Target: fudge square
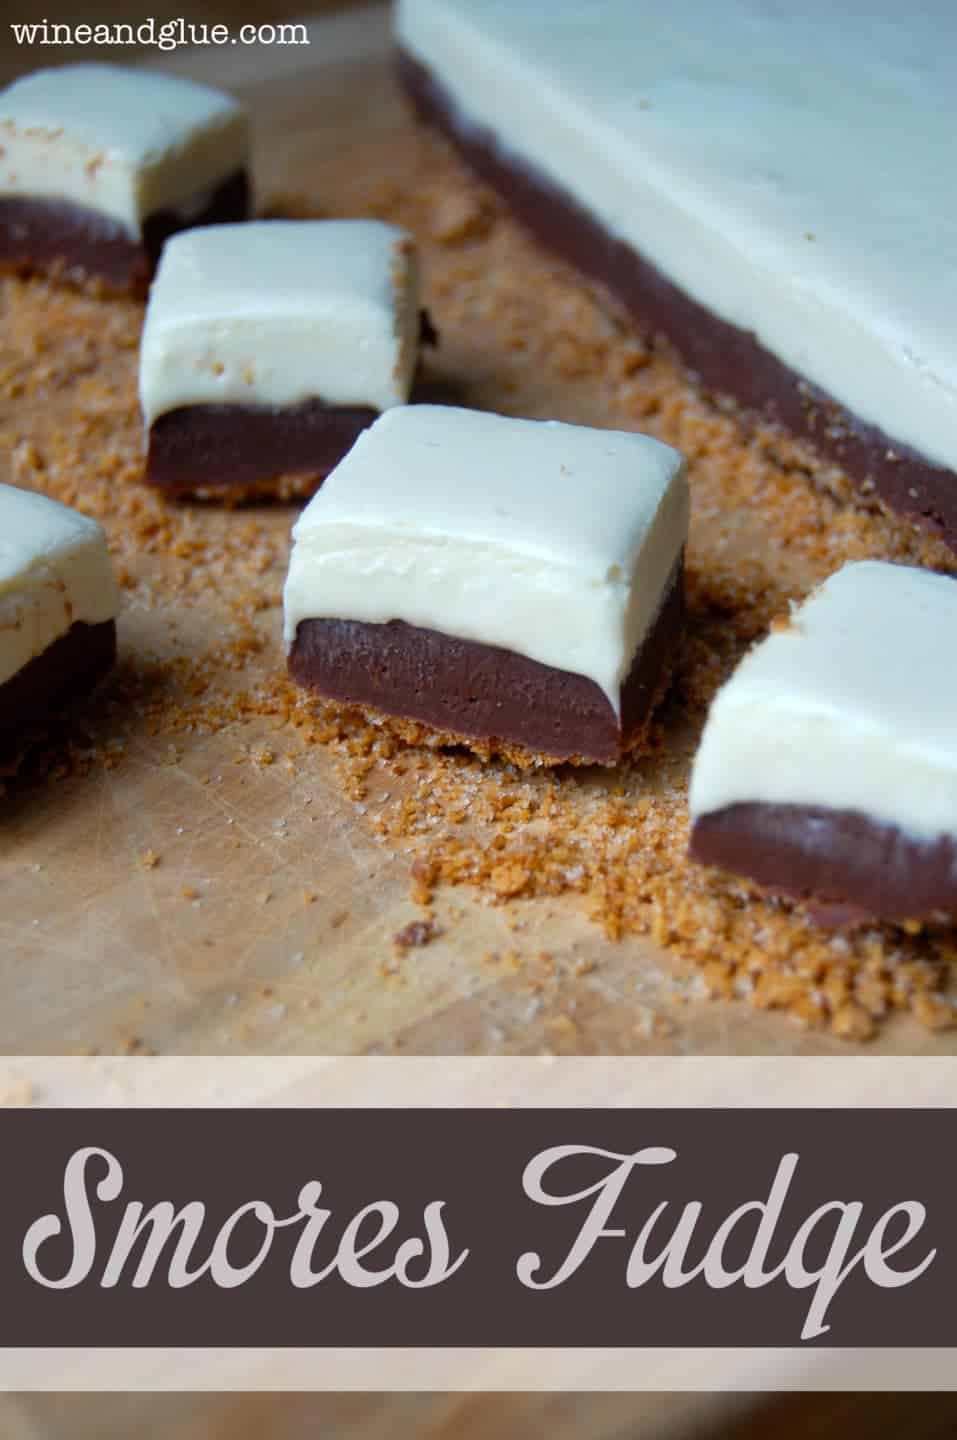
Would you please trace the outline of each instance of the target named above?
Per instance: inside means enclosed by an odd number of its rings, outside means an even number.
[[[120,598],[101,526],[95,521],[44,496],[0,484],[0,739],[9,740],[14,734],[45,723],[51,713],[75,695],[85,693],[113,665],[116,651],[116,618]]]
[[[693,769],[690,792],[692,858],[751,878],[771,890],[809,902],[812,915],[827,924],[879,919],[899,922],[957,915],[957,674],[950,659],[957,630],[957,579],[915,568],[867,560],[844,566],[748,655],[714,700]]]
[[[239,491],[271,486],[311,492],[379,413],[408,400],[417,363],[420,323],[417,256],[406,232],[376,221],[268,221],[209,228],[177,236],[167,245],[149,300],[140,353],[140,399],[147,436],[146,481],[171,492]]]
[[[15,271],[47,271],[70,281],[97,280],[113,291],[143,292],[167,237],[177,230],[206,223],[246,219],[249,209],[249,144],[246,112],[235,100],[217,90],[176,77],[104,64],[79,64],[32,72],[0,93],[0,268]]]
[[[685,463],[679,452],[642,435],[425,405],[393,409],[364,434],[298,520],[284,596],[285,638],[292,677],[326,697],[391,718],[405,738],[436,744],[465,743],[484,756],[500,753],[520,764],[613,762],[643,741],[655,706],[666,688],[684,622],[683,556],[690,510]]]

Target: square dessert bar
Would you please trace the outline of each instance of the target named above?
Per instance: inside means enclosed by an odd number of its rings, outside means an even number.
[[[392,410],[364,434],[297,522],[284,598],[286,643],[292,677],[326,697],[391,717],[408,739],[467,744],[481,754],[500,753],[523,764],[574,762],[610,764],[641,743],[669,677],[684,623],[683,554],[688,529],[689,497],[683,456],[643,435],[422,405]]]
[[[416,251],[404,231],[376,221],[271,221],[209,228],[175,237],[166,248],[149,300],[140,353],[140,399],[147,435],[146,481],[170,492],[243,491],[280,483],[300,491],[314,488],[379,413],[408,400],[417,363],[420,323]]]
[[[753,879],[771,890],[809,902],[815,918],[835,924],[875,918],[901,922],[957,915],[957,676],[950,660],[957,628],[957,579],[920,569],[870,561],[847,564],[748,655],[714,700],[694,766],[690,792],[692,858]]]
[[[43,271],[74,281],[97,280],[113,291],[144,292],[164,242],[171,233],[190,226],[245,219],[249,209],[249,144],[246,112],[235,100],[217,90],[176,77],[104,64],[79,64],[38,71],[21,78],[0,94],[0,270]]]
[[[119,595],[102,528],[94,521],[44,496],[0,484],[0,741],[47,720],[51,712],[75,695],[85,693],[113,665],[116,649],[115,618],[119,609]]]

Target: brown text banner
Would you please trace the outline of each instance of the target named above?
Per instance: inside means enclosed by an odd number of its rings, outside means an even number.
[[[0,1113],[5,1164],[0,1217],[0,1343],[4,1346],[916,1346],[957,1344],[953,1223],[955,1189],[954,1111],[943,1110],[430,1109],[13,1110]]]

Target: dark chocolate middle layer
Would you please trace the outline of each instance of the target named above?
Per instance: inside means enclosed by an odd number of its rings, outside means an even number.
[[[116,626],[114,620],[96,624],[76,622],[69,629],[0,686],[0,738],[8,739],[16,733],[45,724],[65,703],[86,693],[112,668],[116,655]]]
[[[178,230],[247,219],[251,205],[247,172],[239,170],[214,188],[202,208],[191,215],[168,209],[155,212],[143,221],[141,240],[130,236],[122,225],[98,211],[71,202],[36,196],[0,196],[0,271],[27,272],[61,269],[69,278],[98,278],[115,291],[144,292],[166,240]]]
[[[857,920],[869,917],[900,922],[929,918],[938,913],[957,916],[957,839],[946,835],[927,841],[855,811],[794,805],[740,803],[695,819],[688,848],[693,859],[749,878],[768,889],[802,901],[810,901],[829,918],[841,918],[842,908]]]
[[[810,441],[820,456],[837,463],[857,485],[872,488],[891,509],[938,533],[951,549],[957,550],[957,474],[894,440],[879,428],[848,413],[832,397],[797,374],[762,346],[754,334],[728,323],[687,295],[627,244],[614,236],[568,192],[515,155],[493,130],[476,124],[463,114],[436,77],[409,54],[399,52],[399,76],[418,114],[449,137],[478,175],[500,192],[514,213],[540,241],[612,295],[642,327],[663,335],[710,390],[725,395]]]
[[[250,487],[286,475],[311,475],[321,478],[328,474],[351,448],[360,433],[377,419],[378,411],[366,406],[334,406],[315,398],[291,407],[250,407],[231,404],[186,406],[159,416],[149,429],[145,481],[170,493],[192,493],[198,490]]]
[[[683,566],[677,567],[657,617],[636,654],[621,693],[621,721],[603,691],[591,679],[547,666],[503,648],[463,639],[396,620],[380,624],[333,619],[311,619],[300,622],[288,660],[294,680],[334,700],[366,706],[458,736],[509,743],[556,760],[579,759],[612,764],[646,724],[677,652],[685,622]]]

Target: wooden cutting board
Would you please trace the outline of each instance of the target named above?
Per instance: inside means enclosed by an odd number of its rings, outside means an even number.
[[[215,730],[153,735],[147,716],[132,713],[103,719],[124,749],[121,761],[52,783],[16,787],[4,798],[0,832],[0,974],[3,986],[0,1044],[8,1053],[138,1049],[157,1052],[595,1051],[832,1053],[841,1043],[745,1005],[697,1000],[672,959],[645,940],[608,943],[572,899],[490,906],[463,889],[439,895],[435,915],[445,934],[397,961],[392,937],[418,913],[409,898],[410,855],[377,839],[321,746],[287,755],[278,722],[255,717]],[[251,105],[256,125],[256,171],[260,195],[268,201],[291,195],[339,213],[375,209],[376,193],[415,182],[416,139],[391,77],[386,12],[377,6],[312,22],[309,46],[183,52],[150,61],[234,89]],[[149,603],[140,585],[120,622],[123,663],[128,667],[189,652],[229,629],[230,573],[223,571],[220,594]],[[446,363],[468,376],[469,400],[494,406],[504,384],[497,353],[479,333],[452,334]],[[280,610],[274,603],[255,619],[263,644],[237,682],[253,687],[273,684],[280,667]],[[272,548],[268,574],[275,603],[282,583],[293,508],[255,511],[255,523]],[[875,1044],[889,1053],[952,1050],[954,1043],[903,1021],[885,1027]],[[550,402],[563,418],[601,421],[601,390],[585,378]],[[194,520],[208,538],[235,538],[244,517],[207,506]],[[25,441],[43,417],[23,401],[14,413],[14,433]],[[528,402],[549,414],[550,396],[543,391]],[[143,575],[164,558],[143,558]]]
[[[841,1043],[744,1006],[690,999],[680,970],[666,954],[644,940],[608,943],[571,900],[490,906],[461,891],[439,898],[435,912],[446,933],[395,965],[394,934],[418,914],[409,899],[409,857],[376,839],[321,748],[282,764],[283,736],[275,724],[256,717],[218,731],[179,734],[172,755],[168,736],[152,735],[146,715],[108,712],[125,746],[120,763],[7,793],[0,818],[0,980],[0,1045],[7,1053],[148,1050],[170,1053],[510,1052],[836,1053]],[[726,1396],[85,1397],[5,1399],[2,1408],[5,1435],[124,1437],[148,1424],[151,1435],[210,1437],[391,1436],[535,1436],[696,1435],[721,1433],[743,1406]],[[163,56],[163,66],[235,89],[251,104],[257,125],[257,175],[264,195],[304,194],[316,205],[365,208],[363,157],[409,132],[409,122],[390,79],[386,14],[378,6],[310,25],[310,46]],[[919,1433],[911,1409],[891,1400],[795,1399],[748,1404],[748,1435]],[[171,659],[228,627],[229,573],[223,573],[223,606],[213,602],[129,606],[120,625],[124,665]],[[457,337],[455,360],[470,373],[472,399],[493,405],[500,378],[479,337]],[[888,1054],[952,1051],[954,1043],[902,1020],[884,1028],[875,1044]],[[265,650],[251,659],[243,682],[267,685],[276,671],[281,616],[275,606],[259,619]],[[271,576],[281,585],[292,513],[282,508],[254,515],[275,546]],[[600,398],[582,386],[565,418],[600,421]],[[200,521],[214,540],[243,520],[208,509]],[[557,962],[548,973],[536,960],[544,950]],[[25,406],[20,429],[29,438],[33,418]],[[279,763],[249,760],[270,752]],[[399,165],[392,183],[408,183]]]

